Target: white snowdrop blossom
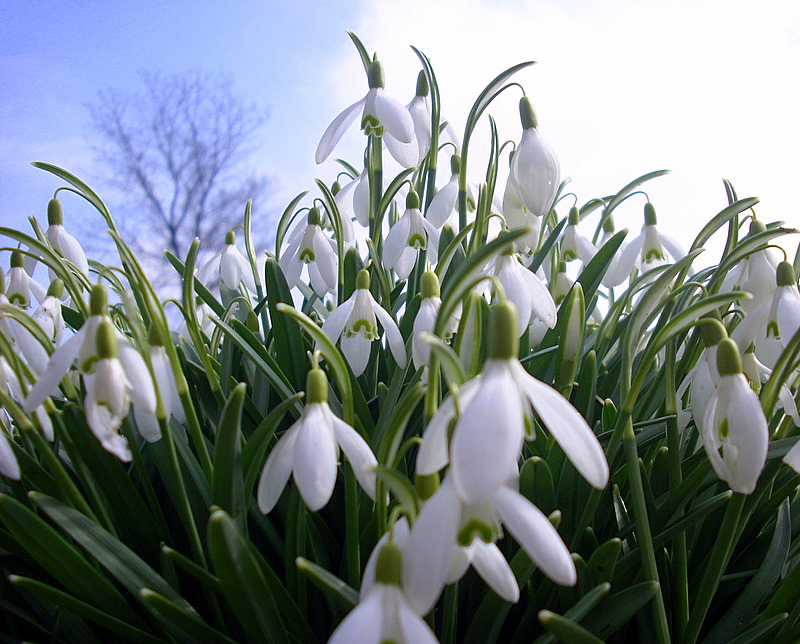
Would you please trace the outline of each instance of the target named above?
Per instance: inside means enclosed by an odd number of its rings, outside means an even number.
[[[734,341],[726,339],[719,343],[717,361],[720,378],[718,387],[708,406],[700,429],[707,455],[718,477],[726,482],[735,493],[748,494],[753,492],[766,461],[769,438],[768,425],[758,397],[749,385],[742,372],[741,357]]]
[[[421,250],[427,250],[426,259],[431,262],[436,262],[438,255],[439,231],[422,214],[419,208],[420,204],[419,197],[415,191],[411,190],[406,199],[406,208],[403,214],[390,230],[386,237],[383,254],[383,260],[386,268],[394,270],[400,280],[406,279],[411,272]]]
[[[32,302],[31,295],[38,303],[45,299],[45,288],[31,277],[25,269],[25,257],[21,251],[15,250],[11,254],[10,267],[5,276],[5,294],[9,302],[23,309],[28,309]]]
[[[485,501],[467,504],[458,492],[451,476],[447,476],[438,490],[424,505],[409,536],[405,549],[407,556],[405,574],[416,581],[409,596],[412,607],[424,615],[431,609],[445,584],[457,582],[471,565],[493,590],[506,601],[515,602],[519,599],[519,589],[513,572],[495,542],[502,537],[503,527],[510,533],[541,571],[558,584],[572,586],[576,583],[577,573],[568,549],[555,528],[539,509],[512,487],[505,483],[495,488]],[[517,473],[506,471],[506,475],[515,478]]]
[[[21,476],[21,470],[15,453],[11,444],[10,435],[10,430],[3,415],[0,415],[0,474],[12,480],[20,480]]]
[[[346,219],[352,225],[351,219],[355,218],[358,223],[366,228],[369,224],[369,184],[367,171],[365,169],[361,174],[342,186],[335,194],[335,199],[343,224]]]
[[[426,219],[437,228],[441,229],[450,219],[455,211],[459,190],[460,157],[456,154],[451,156],[451,175],[447,183],[435,194],[426,211]]]
[[[717,352],[719,343],[727,337],[725,331],[721,324],[706,323],[700,327],[703,339],[706,346],[697,363],[689,372],[676,390],[678,400],[682,399],[687,391],[691,391],[691,414],[697,427],[701,427],[705,414],[718,386],[720,378],[717,366]],[[688,415],[682,417],[684,427],[689,421]]]
[[[610,286],[616,286],[622,283],[636,267],[642,272],[667,264],[669,257],[676,261],[686,256],[686,252],[677,241],[657,229],[657,220],[654,207],[649,202],[644,205],[644,217],[645,221],[641,234],[623,246],[619,252],[616,264],[607,271],[603,282]]]
[[[464,384],[458,391],[457,405],[454,397],[448,398],[427,426],[417,458],[417,473],[422,476],[436,473],[448,464],[455,489],[463,502],[470,505],[482,503],[490,498],[516,468],[526,431],[526,425],[534,412],[550,432],[583,477],[594,487],[602,489],[608,484],[609,470],[603,450],[594,434],[578,411],[556,390],[527,373],[517,358],[518,344],[516,311],[509,301],[497,304],[492,310],[488,358],[480,375]],[[448,432],[453,420],[455,424],[449,446]]]
[[[242,282],[250,293],[255,293],[256,287],[250,264],[236,247],[236,233],[232,230],[226,234],[225,243],[222,249],[216,253],[198,270],[197,279],[208,287],[218,280],[222,284],[230,290],[238,290]]]
[[[328,157],[345,132],[361,112],[361,128],[366,134],[380,137],[387,134],[400,143],[410,143],[414,137],[414,124],[411,114],[399,101],[387,95],[384,89],[383,71],[380,63],[375,59],[370,65],[368,72],[369,90],[365,97],[348,107],[335,118],[325,131],[316,150],[315,159],[317,164],[323,163]]]
[[[327,504],[331,497],[335,485],[340,448],[346,454],[358,482],[371,499],[375,499],[376,476],[374,471],[377,461],[370,447],[355,429],[334,415],[328,404],[328,386],[324,371],[315,367],[308,372],[306,392],[307,402],[300,418],[287,430],[272,450],[262,471],[257,490],[257,499],[260,510],[266,514],[274,508],[291,475],[306,506],[313,511],[318,511]]]
[[[597,248],[584,236],[578,232],[577,227],[580,222],[580,212],[575,206],[570,210],[568,223],[563,234],[561,260],[568,262],[579,259],[583,265],[588,264],[597,252]]]
[[[47,338],[56,346],[59,344],[64,328],[64,323],[61,306],[61,299],[63,292],[63,283],[60,279],[56,278],[51,284],[44,299],[32,315],[32,318],[42,330]]]
[[[534,272],[523,266],[517,254],[510,248],[494,259],[489,269],[489,273],[494,275],[503,287],[505,297],[515,304],[518,314],[518,336],[522,336],[525,331],[534,321],[539,320],[549,328],[553,328],[557,320],[557,310],[555,302],[545,283]]]
[[[514,242],[515,247],[521,255],[525,265],[529,264],[538,247],[541,228],[542,217],[534,215],[529,211],[522,201],[509,176],[503,195],[501,209],[507,228],[511,230],[522,228],[530,228],[529,232]]]
[[[414,367],[418,369],[428,363],[431,349],[429,343],[425,341],[424,335],[433,333],[442,302],[440,298],[440,287],[437,275],[432,271],[426,271],[421,277],[421,302],[412,329],[412,358]],[[451,317],[445,328],[445,339],[449,339],[457,329],[460,317],[460,306],[459,311]]]
[[[754,391],[758,394],[761,389],[761,385],[767,382],[772,374],[772,370],[758,360],[755,353],[755,347],[752,343],[747,350],[742,356],[742,367],[744,375],[746,376]],[[780,387],[778,397],[778,408],[782,408],[787,415],[791,417],[795,425],[800,427],[800,415],[791,388],[784,382]]]
[[[432,644],[439,642],[426,622],[412,606],[413,594],[403,587],[402,582],[405,564],[404,557],[399,547],[391,541],[384,541],[375,547],[378,553],[373,567],[375,580],[368,586],[368,590],[360,595],[359,603],[338,626],[329,640],[329,644],[380,644],[391,642],[398,644]]]
[[[5,358],[0,355],[0,388],[4,389],[14,401],[21,404],[24,399],[22,388],[18,377]],[[54,441],[54,432],[52,422],[44,407],[41,405],[31,412],[36,419],[43,434],[48,441]],[[3,410],[2,414],[8,419],[7,413]]]
[[[317,208],[310,208],[305,226],[297,226],[289,237],[287,250],[281,254],[279,264],[291,289],[299,282],[304,268],[306,268],[314,291],[321,298],[336,288],[338,281],[336,242],[324,234],[321,225],[320,213]]]
[[[511,161],[510,178],[518,195],[533,216],[544,216],[552,208],[560,183],[560,167],[556,155],[539,133],[537,119],[531,103],[527,97],[522,97],[519,106],[523,130],[520,142],[517,146]]]
[[[61,202],[56,198],[50,200],[47,210],[48,222],[48,227],[45,233],[45,237],[55,251],[72,264],[79,272],[88,277],[89,273],[88,261],[84,250],[79,242],[70,234],[66,230],[63,224],[63,210]],[[37,257],[33,254],[26,259],[26,269],[31,275],[37,262]],[[50,279],[55,279],[55,273],[50,269]],[[30,253],[35,253],[33,248]]]
[[[397,325],[390,314],[380,306],[369,291],[370,280],[368,271],[362,269],[357,276],[356,288],[350,298],[329,314],[322,327],[322,331],[335,343],[341,338],[341,348],[355,375],[359,376],[364,372],[369,358],[371,342],[378,338],[377,321],[383,328],[392,354],[400,367],[404,368],[406,364],[406,355],[404,341]]]
[[[767,247],[749,255],[737,263],[726,275],[722,287],[723,291],[743,290],[751,294],[752,298],[741,298],[738,302],[739,306],[746,312],[750,312],[764,302],[770,300],[777,287],[775,278],[778,265],[781,260],[779,251],[775,248]],[[761,221],[753,219],[750,224],[748,238],[766,230],[766,226]]]
[[[790,450],[784,457],[784,462],[792,468],[796,472],[800,475],[800,441],[798,441]]]

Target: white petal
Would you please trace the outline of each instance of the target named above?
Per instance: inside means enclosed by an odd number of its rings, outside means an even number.
[[[23,408],[29,414],[44,402],[47,397],[53,394],[76,357],[83,341],[83,328],[77,332],[63,344],[52,354],[45,370],[40,376],[24,401]]]
[[[72,263],[82,273],[87,276],[89,270],[86,255],[80,243],[71,235],[66,231],[63,225],[49,226],[46,235],[51,244],[61,255]]]
[[[603,489],[608,485],[609,473],[608,463],[602,448],[595,435],[584,419],[571,403],[556,390],[525,373],[526,378],[522,381],[522,373],[517,381],[524,389],[535,411],[581,475],[595,488]],[[519,370],[524,371],[520,365]]]
[[[577,580],[577,574],[574,563],[566,546],[557,531],[544,514],[524,497],[510,488],[502,486],[493,497],[493,502],[506,528],[544,574],[560,585],[573,586]]]
[[[659,231],[660,240],[665,249],[673,259],[674,261],[678,261],[687,255],[687,253],[679,242],[677,242],[674,238]]]
[[[342,336],[341,341],[341,348],[355,376],[357,377],[364,373],[368,363],[371,347],[371,341],[360,334],[355,336]]]
[[[414,124],[410,114],[403,104],[397,100],[387,95],[385,91],[381,88],[377,88],[374,95],[374,107],[375,115],[387,133],[402,143],[409,143],[413,141],[414,133]]]
[[[399,164],[405,168],[412,168],[417,165],[419,158],[419,145],[415,137],[412,137],[411,141],[407,142],[401,142],[389,134],[384,134],[382,139],[391,155]]]
[[[13,480],[20,480],[21,474],[19,465],[15,454],[6,433],[5,427],[0,422],[0,473],[6,477]]]
[[[338,280],[336,260],[336,256],[328,240],[319,229],[319,233],[315,235],[313,243],[317,267],[320,275],[324,280],[328,288],[326,292],[332,290],[336,287]]]
[[[315,155],[315,162],[319,164],[323,163],[328,157],[349,126],[353,123],[363,107],[365,99],[362,99],[351,105],[342,112],[333,120],[324,133],[318,145]]]
[[[375,301],[371,294],[369,294],[373,310],[384,329],[385,335],[388,341],[389,347],[396,361],[401,368],[405,368],[407,360],[404,341],[397,325],[389,313]]]
[[[146,441],[152,443],[161,439],[161,430],[156,416],[154,412],[141,409],[140,405],[133,404],[133,412],[138,432]]]
[[[355,188],[353,198],[353,213],[357,221],[366,228],[369,224],[370,205],[368,172],[364,171],[359,177],[358,182]]]
[[[377,464],[377,459],[368,444],[355,429],[340,419],[334,416],[331,420],[336,440],[348,459],[359,483],[372,500],[375,500],[375,493],[376,479],[375,468]]]
[[[609,268],[602,281],[604,285],[610,287],[619,285],[630,275],[641,252],[644,241],[644,234],[642,233],[627,244],[617,251],[617,256],[616,263]]]
[[[783,460],[788,465],[793,469],[800,475],[800,441],[798,441],[790,450],[785,456]]]
[[[142,413],[155,413],[156,407],[156,397],[152,377],[142,356],[127,340],[119,336],[118,341],[119,360],[132,387],[131,397],[134,403],[139,406]]]
[[[536,128],[526,128],[512,160],[511,169],[511,175],[518,193],[529,211],[536,216],[541,216],[547,214],[551,207],[560,183],[560,170],[558,160],[550,146],[543,140]]]
[[[388,268],[393,269],[406,249],[411,222],[409,217],[403,215],[390,230],[386,237],[383,252],[384,265]]]
[[[402,637],[402,641],[409,644],[438,644],[438,640],[430,628],[426,621],[421,618],[410,606],[410,602],[405,601],[401,595],[401,600],[398,607],[398,619],[400,626]]]
[[[482,383],[469,405],[462,408],[462,415],[456,427],[451,444],[451,474],[456,489],[464,502],[471,504],[483,502],[493,495],[497,488],[506,482],[510,469],[515,467],[519,458],[524,436],[523,408],[518,391],[511,378],[504,375],[504,365],[507,361],[489,361],[489,368],[484,367]]]
[[[420,615],[428,613],[435,603],[444,586],[448,575],[452,553],[456,548],[456,540],[462,508],[448,476],[443,482],[440,488],[424,505],[414,525],[404,552],[405,558],[403,569],[403,585],[410,604]]]
[[[354,644],[358,643],[371,644],[380,644],[383,621],[383,598],[385,586],[378,584],[373,587],[372,592],[362,599],[356,607],[349,613],[332,634],[328,644]]]
[[[332,495],[337,474],[337,463],[338,453],[330,418],[332,412],[320,403],[312,404],[306,406],[296,440],[294,450],[294,459],[293,478],[307,507],[314,512],[326,505]]]
[[[453,212],[459,191],[457,175],[453,175],[446,185],[434,196],[425,214],[426,219],[436,227],[441,228],[447,221]]]
[[[379,552],[383,545],[389,541],[390,534],[394,544],[398,546],[402,552],[405,552],[407,541],[410,533],[407,518],[402,516],[378,541],[374,547],[366,564],[362,576],[362,582],[359,591],[359,598],[364,599],[374,584],[376,566]]]
[[[519,587],[515,577],[507,561],[498,548],[494,543],[488,544],[476,538],[472,545],[473,550],[472,565],[487,584],[503,599],[508,602],[515,603],[519,600]]]
[[[350,298],[341,304],[329,314],[321,328],[322,332],[324,332],[334,345],[338,341],[347,323],[355,305],[355,297],[351,296]]]
[[[292,472],[294,459],[294,444],[297,437],[297,429],[301,421],[297,421],[281,438],[270,453],[259,479],[257,494],[258,506],[262,513],[267,514],[274,508]]]

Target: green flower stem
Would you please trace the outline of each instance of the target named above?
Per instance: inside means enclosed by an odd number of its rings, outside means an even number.
[[[664,409],[667,419],[666,426],[668,453],[668,464],[671,489],[676,489],[682,481],[682,475],[680,441],[680,431],[677,418],[678,404],[675,385],[676,381],[675,367],[676,363],[676,343],[674,339],[667,344],[665,364],[666,390]],[[685,532],[681,532],[674,540],[672,554],[673,569],[675,576],[675,594],[674,617],[676,630],[680,632],[685,628],[688,621],[689,610],[688,571],[688,558]],[[681,508],[675,518],[678,519],[684,514]]]
[[[638,544],[641,552],[645,578],[659,584],[659,588],[653,599],[653,611],[654,625],[657,641],[667,644],[671,641],[663,594],[658,571],[641,475],[635,437],[631,420],[628,416],[623,438],[629,482],[632,493],[632,504],[635,517]]]
[[[706,567],[699,585],[688,623],[681,638],[682,644],[692,644],[696,642],[711,603],[729,559],[738,534],[738,525],[747,496],[735,492],[726,511]]]
[[[382,142],[380,138],[370,134],[368,142],[368,163],[367,167],[370,199],[369,218],[369,236],[379,254],[373,260],[378,261],[382,245],[382,232],[378,224],[378,216],[383,190],[382,149]]]
[[[355,588],[360,587],[361,575],[360,544],[361,531],[359,519],[358,486],[354,472],[348,466],[344,474],[345,500],[345,537],[348,583]]]
[[[444,591],[443,622],[441,630],[442,636],[440,640],[443,644],[455,644],[457,632],[458,604],[458,582],[447,586]]]

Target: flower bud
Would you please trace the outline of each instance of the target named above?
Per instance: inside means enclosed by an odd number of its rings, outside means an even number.
[[[440,285],[438,277],[434,271],[425,271],[421,278],[421,297],[424,299],[432,297],[440,297]]]
[[[523,129],[538,128],[538,120],[531,102],[527,96],[523,96],[520,100],[519,105],[520,116]]]
[[[368,83],[370,89],[378,88],[382,88],[385,86],[383,70],[381,63],[375,58],[370,64],[368,68]]]
[[[108,302],[107,289],[101,284],[97,284],[92,287],[90,294],[90,311],[91,315],[105,315],[107,312]]]
[[[48,224],[52,226],[55,225],[63,225],[63,210],[61,202],[56,198],[54,198],[49,201],[47,209]]]
[[[721,377],[738,374],[742,374],[742,362],[740,353],[736,344],[733,340],[726,338],[719,343],[717,354],[717,365],[719,373]]]
[[[307,404],[322,403],[327,403],[328,399],[328,382],[325,374],[320,368],[313,368],[307,372],[306,385],[306,396]]]
[[[400,586],[402,575],[402,553],[399,547],[390,541],[383,545],[378,555],[375,571],[375,583],[387,585]]]
[[[519,350],[518,318],[516,308],[511,301],[502,301],[493,306],[490,314],[488,355],[489,359],[506,360],[516,358]]]
[[[107,320],[103,320],[97,328],[96,337],[96,346],[99,359],[114,358],[118,358],[118,345],[115,330],[112,324]]]

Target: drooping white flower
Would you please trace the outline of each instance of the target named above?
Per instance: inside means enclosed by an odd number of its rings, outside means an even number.
[[[738,304],[746,313],[753,310],[763,302],[770,300],[776,289],[776,281],[775,276],[780,260],[780,254],[776,248],[767,247],[749,255],[736,264],[725,277],[722,287],[722,291],[731,291],[742,290],[750,293],[753,297],[740,299]],[[766,226],[761,221],[753,219],[750,224],[748,238],[766,230]]]
[[[426,211],[426,217],[431,224],[439,229],[443,227],[451,217],[455,211],[459,190],[460,157],[456,154],[451,156],[451,176],[447,183],[435,194]]]
[[[471,564],[494,591],[506,601],[515,602],[519,599],[519,588],[511,569],[495,542],[502,537],[503,527],[510,533],[541,571],[557,583],[568,586],[576,584],[577,573],[569,551],[555,528],[540,510],[513,488],[505,484],[498,486],[487,499],[479,503],[466,503],[458,492],[451,476],[447,476],[438,490],[424,505],[409,536],[405,549],[407,553],[405,575],[414,582],[405,585],[414,591],[408,594],[412,607],[422,614],[427,613],[435,602],[445,584],[457,581]],[[506,472],[512,478],[517,474]]]
[[[59,344],[64,327],[64,323],[60,301],[63,294],[63,282],[57,278],[52,281],[45,297],[38,308],[32,313],[32,318],[42,330],[47,338],[56,346]]]
[[[306,393],[307,403],[300,418],[288,429],[272,450],[262,471],[257,490],[257,499],[260,510],[266,514],[274,508],[290,476],[292,476],[304,502],[310,510],[317,511],[326,505],[330,499],[335,485],[340,448],[345,452],[359,484],[374,501],[376,478],[374,471],[377,461],[369,446],[356,430],[334,415],[328,404],[328,386],[324,372],[317,367],[308,371]]]
[[[207,286],[211,286],[217,280],[231,290],[238,290],[242,282],[250,293],[255,293],[256,287],[250,264],[236,247],[236,233],[232,230],[226,234],[225,243],[222,249],[216,253],[198,270],[197,279]]]
[[[609,471],[604,453],[594,434],[578,411],[556,390],[527,373],[517,358],[518,346],[516,312],[511,302],[501,302],[492,309],[489,356],[480,375],[458,388],[457,405],[453,396],[447,399],[426,428],[417,458],[417,474],[424,475],[436,473],[449,463],[454,486],[463,502],[470,505],[485,502],[501,485],[505,484],[518,461],[526,431],[526,421],[535,412],[583,477],[594,487],[601,489],[608,483]],[[448,446],[448,431],[455,419],[452,439]]]
[[[410,113],[400,102],[385,93],[382,66],[377,60],[373,60],[368,71],[369,90],[365,97],[350,106],[340,113],[328,127],[322,137],[316,151],[315,160],[317,164],[323,164],[345,132],[361,112],[361,128],[365,133],[380,137],[387,133],[400,143],[410,143],[414,136],[414,123]]]
[[[758,360],[755,353],[755,346],[751,344],[747,351],[742,355],[742,366],[744,375],[746,376],[754,391],[758,394],[761,389],[761,385],[767,382],[772,374],[772,370]],[[778,408],[782,408],[787,415],[791,417],[796,426],[800,426],[800,414],[792,392],[788,384],[783,383],[780,388],[778,396]]]
[[[419,197],[415,191],[410,190],[406,199],[406,209],[401,217],[390,230],[385,240],[383,256],[384,265],[388,268],[394,270],[399,279],[403,280],[407,278],[415,264],[420,250],[426,250],[426,260],[435,263],[438,256],[439,231],[421,214]]]
[[[63,210],[61,202],[56,198],[50,200],[47,211],[48,221],[48,227],[45,233],[45,237],[55,251],[72,264],[79,272],[88,278],[89,270],[87,257],[80,243],[71,235],[67,232],[63,224]],[[37,262],[36,256],[32,254],[26,260],[26,270],[32,274]],[[50,280],[55,279],[55,274],[50,268]],[[32,248],[31,253],[35,252]]]
[[[568,224],[565,229],[562,241],[562,248],[561,259],[566,262],[580,259],[583,265],[588,264],[597,252],[597,248],[584,236],[578,232],[577,227],[580,222],[580,212],[577,207],[572,207],[569,214]]]
[[[800,475],[800,441],[798,441],[790,450],[784,457],[784,462],[792,468],[796,472]]]
[[[335,200],[340,213],[343,223],[345,219],[349,221],[354,217],[360,225],[367,227],[369,224],[369,217],[370,203],[368,174],[366,169],[355,178],[343,186],[335,194]]]
[[[701,433],[707,455],[718,477],[726,482],[735,493],[750,494],[754,491],[766,459],[769,440],[769,429],[758,397],[750,387],[742,372],[741,357],[734,341],[726,339],[719,343],[717,362],[720,377],[719,384],[710,402],[701,426]]]
[[[637,267],[642,273],[667,263],[669,257],[676,261],[686,256],[686,252],[677,241],[657,229],[657,220],[654,207],[648,201],[644,207],[644,218],[645,222],[641,233],[621,248],[616,265],[609,268],[603,282],[611,287],[621,284],[631,273]]]
[[[20,480],[21,476],[20,466],[10,442],[10,431],[5,419],[1,414],[0,416],[0,474],[12,480]]]
[[[532,271],[523,266],[516,253],[510,248],[495,258],[489,270],[498,280],[502,286],[507,299],[514,303],[518,312],[518,335],[522,336],[526,329],[536,320],[540,320],[549,328],[553,328],[557,320],[557,311],[555,302],[545,283]]]
[[[377,321],[383,328],[392,354],[400,367],[404,368],[406,364],[406,357],[404,341],[396,323],[388,312],[380,306],[369,291],[370,280],[369,273],[362,269],[357,276],[356,288],[351,297],[331,312],[323,324],[322,330],[335,344],[341,337],[341,348],[355,375],[359,376],[364,372],[369,358],[371,342],[378,338]]]
[[[38,302],[42,302],[45,297],[45,288],[29,275],[25,268],[25,257],[21,251],[15,249],[11,254],[10,267],[5,276],[5,294],[10,302],[25,310],[32,304],[31,296]]]
[[[430,344],[424,340],[424,335],[433,333],[441,304],[439,279],[433,271],[426,271],[421,277],[421,300],[419,310],[414,320],[412,331],[412,358],[414,367],[418,369],[428,363],[430,355]],[[452,334],[457,330],[460,318],[460,305],[458,310],[448,322],[445,328],[445,339],[449,339]]]
[[[724,328],[719,324],[708,323],[701,326],[702,337],[706,347],[700,357],[696,365],[691,369],[677,389],[676,393],[678,400],[682,399],[685,393],[690,390],[691,394],[691,415],[699,429],[704,419],[707,409],[716,391],[720,378],[717,366],[717,352],[719,343],[726,337]],[[688,415],[684,420],[688,425]]]
[[[324,234],[322,230],[319,210],[314,207],[309,210],[306,225],[296,227],[288,239],[288,247],[281,255],[279,264],[290,288],[294,287],[302,277],[303,267],[307,270],[314,291],[320,298],[335,290],[338,280],[336,248],[335,242]]]
[[[98,357],[92,374],[86,377],[86,395],[84,403],[87,423],[105,450],[113,454],[123,461],[130,461],[132,456],[126,440],[118,431],[122,422],[129,412],[133,390],[133,386],[117,356],[117,344],[115,331],[109,320],[103,320],[98,327],[96,336]]]
[[[391,541],[384,541],[375,547],[378,551],[374,567],[374,582],[369,585],[367,592],[363,593],[358,604],[337,627],[329,640],[329,644],[382,644],[388,642],[399,644],[434,644],[438,641],[428,625],[411,605],[413,595],[402,584],[405,561],[400,548]]]
[[[519,106],[523,130],[522,136],[512,158],[510,172],[510,178],[518,195],[533,216],[544,216],[552,208],[560,183],[560,168],[558,160],[554,152],[541,136],[538,129],[538,122],[531,103],[527,97],[522,97]]]
[[[24,399],[21,384],[17,375],[4,357],[0,356],[0,388],[4,389],[14,401],[21,404]],[[44,407],[41,405],[31,412],[36,419],[43,434],[48,441],[54,440],[54,432],[52,422]]]

